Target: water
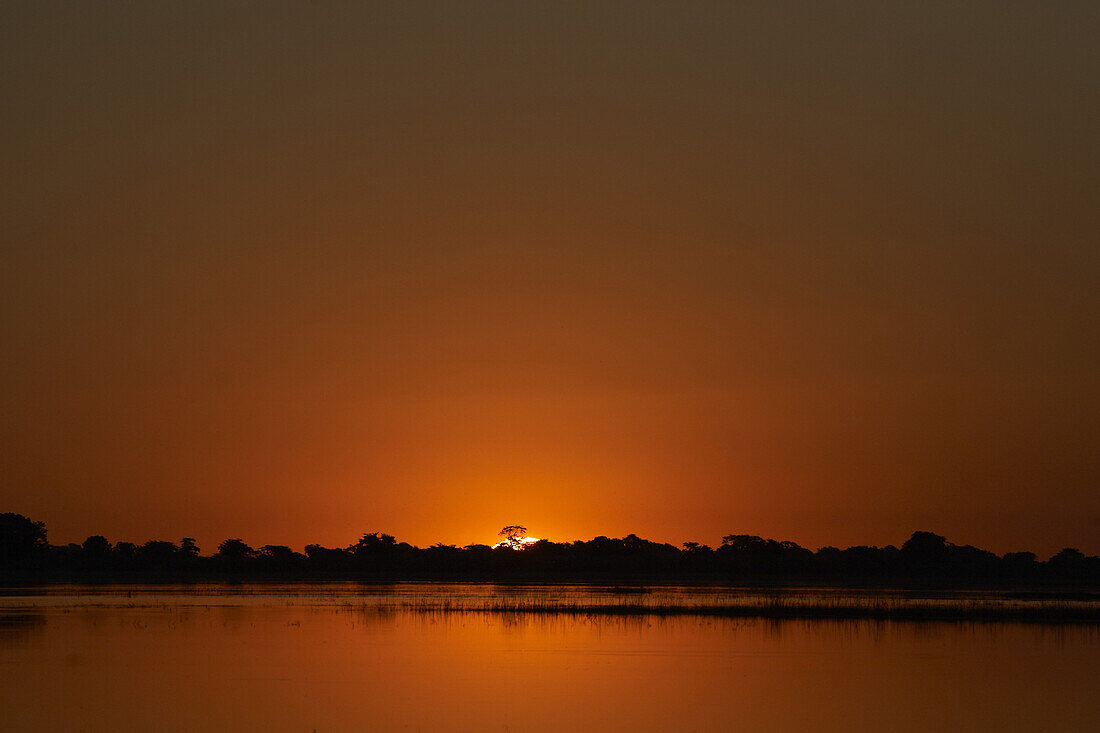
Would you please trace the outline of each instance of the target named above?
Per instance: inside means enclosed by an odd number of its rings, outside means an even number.
[[[1095,626],[987,623],[737,619],[687,615],[675,616],[531,613],[500,610],[502,597],[521,607],[535,597],[560,603],[645,596],[647,604],[679,604],[729,590],[668,588],[639,593],[617,588],[548,586],[522,587],[404,584],[384,587],[330,584],[301,586],[110,587],[97,589],[57,587],[44,591],[9,590],[0,600],[0,731],[338,731],[387,730],[552,731],[1019,730],[1100,731],[1100,633]]]

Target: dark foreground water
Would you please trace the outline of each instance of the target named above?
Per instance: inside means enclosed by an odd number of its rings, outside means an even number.
[[[554,603],[589,608],[595,603],[664,605],[713,604],[714,589],[632,589],[552,586],[518,587],[403,584],[385,587],[345,585],[64,588],[5,591],[0,597],[0,729],[35,731],[266,731],[457,730],[480,731],[1002,731],[1100,731],[1100,631],[1094,626],[994,623],[744,619],[683,615],[525,612]]]

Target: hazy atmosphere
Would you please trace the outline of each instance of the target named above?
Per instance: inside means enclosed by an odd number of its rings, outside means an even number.
[[[94,533],[137,542],[193,536],[207,552],[228,536],[261,543],[345,545],[377,529],[414,544],[493,542],[500,526],[517,522],[553,541],[630,534],[675,543],[745,532],[807,545],[899,544],[920,528],[992,550],[1100,551],[1100,144],[1097,137],[1100,6],[1096,2],[840,3],[404,3],[3,3],[0,21],[0,509],[47,521],[51,543],[77,542]]]

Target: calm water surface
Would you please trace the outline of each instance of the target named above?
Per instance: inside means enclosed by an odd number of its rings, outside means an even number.
[[[373,730],[562,731],[1009,730],[1100,731],[1100,633],[1093,627],[1017,624],[743,620],[690,616],[539,614],[483,610],[508,597],[521,606],[534,595],[567,603],[571,597],[612,599],[636,595],[616,588],[545,586],[514,588],[491,586],[403,584],[383,587],[354,585],[52,588],[47,591],[9,590],[0,596],[0,729],[35,731],[344,731]],[[654,604],[723,592],[715,589],[660,589],[644,595]]]

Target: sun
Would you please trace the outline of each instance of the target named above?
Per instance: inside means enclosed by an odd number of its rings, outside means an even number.
[[[505,539],[493,545],[493,549],[501,547],[510,547],[518,550],[533,544],[539,542],[539,538],[528,536],[523,536],[512,539]]]

